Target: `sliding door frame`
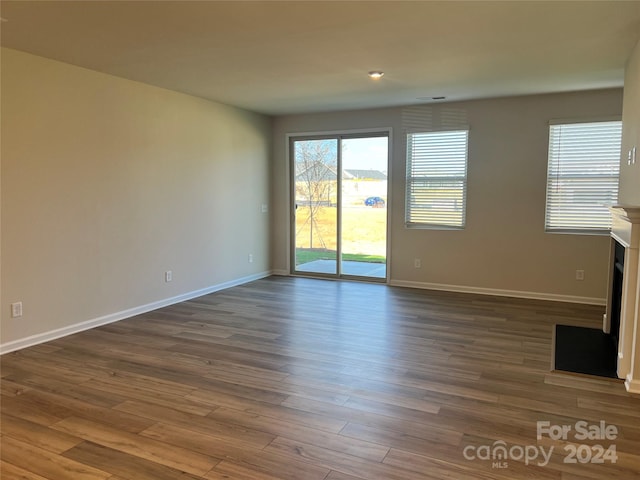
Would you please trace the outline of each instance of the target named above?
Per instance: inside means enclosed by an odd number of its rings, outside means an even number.
[[[289,175],[289,274],[295,276],[300,276],[333,279],[342,279],[364,281],[379,283],[388,283],[390,278],[390,267],[391,219],[392,203],[390,194],[392,182],[392,128],[382,128],[312,132],[290,133],[286,135],[287,149],[286,147],[287,164]],[[342,269],[342,151],[342,140],[349,139],[366,138],[371,137],[387,137],[387,194],[386,233],[386,265],[384,278],[343,274]],[[332,274],[300,271],[296,270],[296,198],[295,183],[296,173],[293,149],[295,141],[316,140],[331,140],[336,139],[338,143],[337,154],[337,186],[338,196],[337,200],[336,257],[336,273]]]

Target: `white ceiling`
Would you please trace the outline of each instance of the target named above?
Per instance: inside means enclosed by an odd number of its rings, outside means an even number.
[[[430,103],[432,96],[446,96],[447,101],[622,86],[625,62],[640,36],[640,1],[532,1],[489,2],[381,1],[136,1],[1,1],[1,45],[119,76],[268,114],[279,114]],[[379,81],[370,80],[365,73],[375,69],[385,70],[385,76]]]

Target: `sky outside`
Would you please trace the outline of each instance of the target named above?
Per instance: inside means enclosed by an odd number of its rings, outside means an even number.
[[[342,145],[343,146],[342,157],[343,169],[370,169],[382,171],[386,174],[388,169],[387,155],[388,155],[388,137],[372,137],[366,138],[344,139]]]

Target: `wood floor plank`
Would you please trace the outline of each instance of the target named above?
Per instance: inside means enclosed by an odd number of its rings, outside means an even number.
[[[32,377],[41,378],[45,378],[51,380],[58,380],[70,384],[79,384],[92,378],[95,373],[86,373],[75,369],[67,368],[59,364],[54,366],[50,365],[43,365],[43,362],[25,355],[18,351],[18,355],[14,355],[9,358],[13,361],[11,364],[15,372],[10,377],[19,379]]]
[[[74,411],[63,405],[42,398],[32,391],[27,394],[16,396],[6,396],[2,395],[0,399],[0,404],[2,411],[15,417],[35,423],[47,426],[57,422],[74,414]]]
[[[149,426],[154,422],[147,419],[122,412],[112,410],[57,393],[44,392],[36,390],[32,390],[18,398],[25,403],[26,411],[15,409],[15,415],[41,424],[48,425],[72,416],[105,423],[114,428],[133,433],[140,432]],[[33,416],[39,409],[41,413],[50,412],[52,417],[48,418],[43,424],[38,417]],[[17,412],[24,412],[22,416]],[[10,410],[13,415],[14,410]],[[36,410],[32,410],[34,406]]]
[[[3,461],[17,467],[48,479],[65,480],[107,480],[111,474],[87,465],[37,447],[27,442],[20,441],[3,434],[0,438],[0,449]]]
[[[346,424],[357,424],[376,427],[428,440],[441,442],[451,445],[457,445],[463,434],[456,430],[443,427],[438,415],[398,408],[393,411],[386,410],[383,414],[378,410],[372,411],[330,404],[292,396],[287,399],[283,404],[292,408],[316,413],[342,420]],[[340,434],[345,434],[345,430],[341,430]]]
[[[459,446],[462,439],[463,435],[457,432],[440,430],[435,430],[416,432],[421,436],[414,436],[398,429],[389,429],[378,426],[364,425],[354,423],[350,423],[341,431],[340,435],[382,445],[387,445],[393,448],[402,448],[408,451],[415,451],[420,452],[434,444],[447,448]]]
[[[158,423],[141,434],[147,437],[222,459],[212,470],[210,477],[223,473],[234,475],[239,471],[252,472],[255,479],[274,476],[281,479],[303,480],[310,479],[323,479],[328,473],[328,469],[295,460],[278,454],[272,455],[264,452],[264,449],[257,449],[252,446],[235,441],[224,441],[217,436],[204,434],[169,425]]]
[[[0,424],[2,427],[2,433],[13,438],[53,453],[60,454],[69,449],[82,442],[82,439],[51,429],[29,421],[10,416],[3,413],[0,417]]]
[[[252,414],[242,411],[222,407],[212,412],[209,417],[230,423],[247,426],[270,433],[275,436],[284,436],[319,445],[331,450],[347,452],[347,453],[374,461],[381,461],[388,452],[388,448],[370,442],[358,440],[348,440],[343,436],[329,433],[292,423],[282,421],[269,417]]]
[[[550,372],[553,324],[600,327],[603,307],[390,287],[385,285],[285,277],[269,277],[9,354],[0,357],[0,437],[0,478],[31,480],[277,480],[623,480],[640,478],[640,397],[626,392],[622,381]],[[536,439],[538,421],[574,426],[580,420],[596,426],[602,420],[618,429],[614,440]],[[554,448],[548,465],[528,465],[521,459],[508,459],[508,465],[495,465],[491,458],[467,460],[464,449],[492,446]],[[565,446],[590,448],[599,443],[617,448],[617,462],[565,464]]]
[[[103,391],[92,388],[91,380],[85,382],[81,384],[74,384],[38,375],[31,374],[23,378],[11,376],[15,381],[32,389],[41,391],[65,396],[91,404],[107,408],[111,407],[126,400],[126,397],[117,394],[112,391]]]
[[[160,442],[182,448],[205,455],[221,459],[231,460],[240,459],[248,455],[257,455],[262,449],[252,444],[244,442],[236,437],[225,436],[223,432],[213,431],[206,433],[202,433],[193,428],[186,428],[159,422],[150,427],[139,435],[143,437],[156,440]]]
[[[325,480],[367,480],[363,478],[365,477],[357,477],[352,475],[348,475],[340,472],[332,471],[331,471]]]
[[[437,459],[429,455],[422,455],[393,448],[383,463],[385,464],[418,472],[427,471],[436,478],[445,480],[450,478],[476,480],[531,480],[535,479],[546,480],[560,480],[561,473],[551,469],[511,461],[507,462],[509,466],[504,469],[493,468],[491,464],[469,461],[463,462],[457,461],[460,452],[448,457],[441,456]]]
[[[21,395],[31,389],[29,387],[25,386],[17,382],[15,382],[7,378],[4,378],[0,386],[0,394],[9,397],[9,396],[13,397]]]
[[[275,405],[279,405],[291,395],[297,395],[312,399],[340,405],[344,404],[349,398],[347,394],[314,387],[306,387],[288,384],[276,383],[271,390],[274,395],[266,398],[262,397],[259,401]],[[185,399],[216,407],[221,405],[217,402],[221,395],[225,397],[230,396],[237,397],[244,400],[252,400],[255,398],[250,395],[245,394],[242,390],[236,391],[232,391],[221,389],[212,390],[203,388],[197,390],[185,397]]]
[[[321,430],[332,433],[339,433],[342,428],[346,425],[346,421],[336,418],[332,415],[324,415],[288,407],[282,401],[278,406],[267,402],[249,399],[219,392],[208,392],[201,392],[201,396],[194,395],[193,397],[211,404],[211,409],[202,415],[206,415],[218,407],[226,407],[252,414],[260,415]],[[116,409],[122,410],[120,404]]]
[[[6,462],[0,459],[0,472],[2,472],[2,478],[6,480],[47,480],[46,478]]]
[[[236,441],[252,448],[261,449],[270,443],[276,437],[263,431],[246,428],[246,425],[239,426],[229,422],[218,421],[208,416],[202,417],[159,406],[152,406],[139,402],[130,401],[117,406],[116,409],[167,424],[185,428],[194,432],[204,433],[225,441]]]
[[[163,406],[167,406],[178,410],[199,415],[205,415],[211,411],[212,405],[204,405],[200,402],[196,402],[190,401],[186,395],[176,395],[172,388],[167,391],[160,391],[150,388],[134,379],[127,379],[130,377],[118,375],[118,378],[97,378],[85,383],[85,386],[101,391],[116,393],[125,401],[128,399],[138,399],[146,402]]]
[[[196,475],[202,475],[211,469],[220,460],[215,458],[133,434],[105,426],[101,424],[75,417],[71,417],[53,425],[52,428],[112,449],[138,457],[172,468]]]
[[[117,476],[122,479],[135,480],[196,480],[201,477],[185,473],[178,469],[172,468],[144,458],[90,442],[85,441],[65,452],[62,456],[93,467]]]
[[[272,475],[264,472],[260,472],[242,465],[238,465],[231,462],[225,461],[220,464],[205,475],[203,478],[209,480],[281,480],[281,477]]]
[[[328,474],[328,469],[310,464],[293,460],[289,457],[276,454],[268,455],[263,454],[244,457],[239,463],[224,460],[213,470],[216,474],[220,472],[227,475],[232,475],[231,478],[240,470],[244,475],[246,472],[246,478],[253,480],[270,480],[273,478],[280,480],[324,480]]]
[[[389,480],[421,480],[437,478],[426,472],[415,472],[402,468],[395,468],[379,462],[367,462],[359,457],[294,440],[282,437],[278,437],[275,441],[270,444],[265,451],[272,451],[281,453],[295,459],[351,475],[360,475],[366,478],[379,478]]]

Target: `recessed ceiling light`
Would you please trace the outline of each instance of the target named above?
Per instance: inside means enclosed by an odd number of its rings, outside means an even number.
[[[368,76],[373,79],[380,79],[384,74],[384,72],[380,71],[370,71],[369,73],[368,71]]]

